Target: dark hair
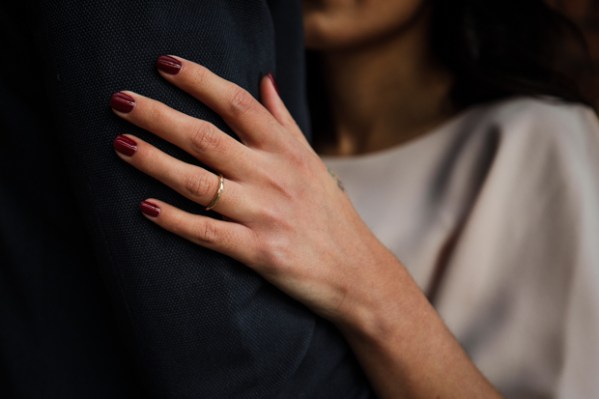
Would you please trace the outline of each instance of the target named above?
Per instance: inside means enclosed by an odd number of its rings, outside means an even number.
[[[591,68],[591,59],[583,36],[573,23],[543,0],[429,0],[432,6],[431,43],[432,49],[440,63],[451,71],[455,79],[451,95],[456,106],[461,107],[517,96],[549,96],[569,102],[590,103],[581,92],[579,78],[582,74],[581,69]],[[308,97],[313,121],[312,127],[320,133],[331,130],[331,122],[317,55],[308,53]],[[582,58],[587,60],[584,66],[570,60]]]
[[[433,51],[441,63],[453,73],[455,80],[452,97],[456,104],[463,106],[515,96],[553,96],[569,102],[588,103],[579,87],[580,68],[590,67],[591,63],[583,36],[574,24],[560,13],[549,6],[545,0],[431,0],[433,9],[431,43]],[[581,59],[574,52],[582,53],[588,61],[588,65],[573,64],[572,59]]]

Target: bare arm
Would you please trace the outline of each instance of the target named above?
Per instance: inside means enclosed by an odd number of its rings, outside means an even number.
[[[347,303],[347,309],[342,312],[350,317],[339,326],[379,395],[384,398],[494,398],[500,396],[471,361],[403,266],[392,255],[381,250],[379,262],[389,265],[388,277],[378,280],[390,282],[379,284],[379,289],[371,287],[372,295],[364,291],[351,298],[358,303]]]

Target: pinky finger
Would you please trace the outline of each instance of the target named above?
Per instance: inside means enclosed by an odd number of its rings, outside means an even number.
[[[198,245],[221,253],[231,257],[245,264],[250,264],[253,257],[252,235],[250,229],[243,225],[234,222],[215,219],[210,217],[192,214],[181,210],[166,203],[153,199],[148,199],[140,203],[140,209],[144,216],[161,227]]]
[[[261,81],[261,100],[263,104],[279,123],[288,129],[294,136],[307,144],[306,138],[303,134],[285,105],[279,94],[278,88],[273,75],[268,73]]]

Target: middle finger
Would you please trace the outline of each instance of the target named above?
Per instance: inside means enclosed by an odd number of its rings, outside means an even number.
[[[112,96],[111,105],[116,114],[126,120],[140,127],[153,133],[177,146],[207,165],[232,178],[237,178],[243,171],[247,171],[252,164],[252,150],[223,132],[211,123],[189,116],[153,99],[129,91],[116,93]]]

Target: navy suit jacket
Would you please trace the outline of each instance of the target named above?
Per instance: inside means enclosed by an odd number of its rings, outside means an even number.
[[[200,63],[258,96],[259,79],[268,72],[275,73],[284,99],[301,127],[308,129],[304,90],[302,39],[299,2],[290,0],[37,0],[0,3],[0,396],[4,398],[356,398],[371,397],[370,389],[350,350],[334,328],[233,260],[190,243],[155,226],[140,215],[138,203],[151,195],[196,213],[202,209],[117,159],[111,145],[116,134],[132,132],[176,156],[194,162],[178,149],[114,116],[108,106],[111,94],[126,88],[157,99],[179,110],[210,121],[230,133],[217,115],[159,77],[153,65],[161,54],[175,54]]]

